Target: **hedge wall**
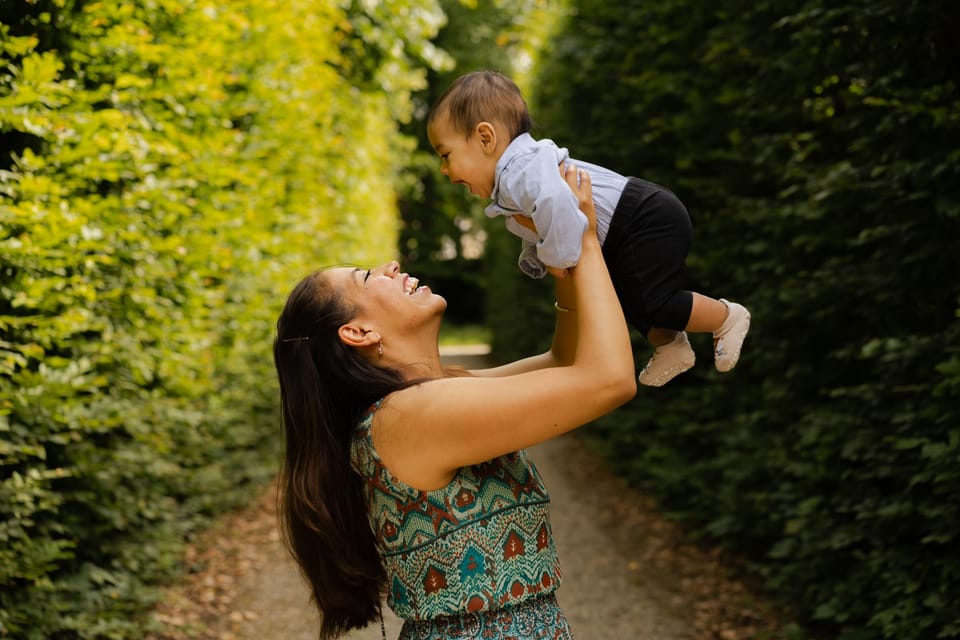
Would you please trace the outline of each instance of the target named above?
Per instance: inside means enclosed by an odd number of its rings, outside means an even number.
[[[960,637],[960,289],[956,266],[960,221],[960,91],[958,87],[960,4],[944,2],[782,0],[701,2],[681,0],[634,3],[573,1],[574,13],[534,85],[536,133],[570,147],[573,155],[668,185],[691,209],[695,232],[689,275],[692,289],[745,302],[755,315],[741,364],[729,375],[713,372],[709,335],[693,335],[698,366],[661,389],[641,388],[635,401],[587,431],[620,471],[660,499],[667,510],[697,533],[746,557],[774,594],[791,606],[812,637],[917,639]],[[513,301],[495,319],[495,334],[516,335],[530,315],[543,314],[551,299],[517,277],[499,280],[499,297]],[[637,339],[637,367],[646,361],[650,348]]]
[[[422,67],[440,60],[429,42],[443,17],[434,4],[393,0],[372,6],[323,0],[153,0],[149,2],[42,0],[2,4],[0,17],[0,445],[0,636],[15,638],[141,638],[154,585],[177,572],[181,542],[210,515],[236,504],[274,472],[278,421],[271,344],[276,314],[295,280],[320,265],[344,262],[367,263],[394,257],[397,232],[393,179],[410,144],[397,134],[396,123],[409,115],[409,93],[423,85]]]

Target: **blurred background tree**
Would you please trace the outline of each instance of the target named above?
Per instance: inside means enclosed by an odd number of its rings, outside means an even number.
[[[442,0],[446,21],[434,41],[436,46],[449,54],[452,63],[427,72],[427,87],[413,94],[414,116],[401,130],[418,142],[406,172],[398,204],[402,219],[398,255],[405,269],[442,293],[448,302],[446,318],[449,323],[465,325],[485,324],[491,288],[484,270],[487,241],[490,233],[502,233],[502,226],[489,223],[482,213],[484,203],[470,194],[460,185],[452,185],[440,171],[439,160],[426,137],[425,118],[430,107],[456,77],[471,70],[494,69],[515,77],[521,84],[532,71],[536,57],[564,5],[560,0]]]
[[[664,508],[699,536],[743,555],[817,638],[960,638],[959,592],[960,478],[960,279],[956,278],[955,256],[960,230],[960,94],[958,84],[960,6],[946,2],[915,3],[884,0],[759,2],[670,0],[656,3],[575,2],[537,73],[530,96],[540,134],[571,148],[574,156],[664,184],[676,192],[691,210],[695,237],[689,265],[690,287],[742,301],[752,309],[755,322],[737,370],[722,377],[712,370],[710,336],[693,336],[699,365],[660,390],[641,387],[635,400],[584,432],[623,475],[661,499]],[[530,299],[527,283],[515,275],[497,279],[497,290],[513,302],[491,318],[494,336],[515,333],[533,313],[542,313],[549,294]],[[636,337],[637,368],[650,356],[648,344]],[[514,341],[496,353],[514,356]]]

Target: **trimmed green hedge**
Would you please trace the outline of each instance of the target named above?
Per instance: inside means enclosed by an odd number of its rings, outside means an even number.
[[[237,0],[230,2],[160,0],[148,2],[43,0],[3,4],[0,19],[0,377],[0,636],[22,638],[141,638],[154,585],[177,572],[182,541],[211,515],[242,501],[275,471],[278,422],[271,344],[278,308],[297,279],[324,263],[383,261],[394,256],[398,229],[392,182],[411,143],[397,134],[397,121],[409,117],[409,94],[425,82],[419,67],[440,60],[429,42],[443,17],[436,5],[393,0],[372,6],[328,1]]]
[[[661,389],[640,388],[636,401],[586,431],[622,473],[661,499],[664,508],[703,536],[745,555],[775,595],[792,607],[812,637],[919,639],[960,637],[960,283],[955,265],[960,224],[960,94],[956,75],[960,5],[941,1],[910,3],[870,0],[720,1],[667,0],[624,8],[623,2],[572,2],[573,15],[533,86],[537,133],[570,148],[573,155],[665,184],[689,205],[696,235],[689,265],[691,288],[745,302],[754,313],[754,325],[737,370],[722,376],[713,371],[709,336],[693,335],[698,366]],[[527,317],[542,317],[551,300],[515,276],[498,278],[498,297],[512,301],[492,317],[495,334],[531,340]],[[636,341],[638,368],[646,362],[650,347]]]

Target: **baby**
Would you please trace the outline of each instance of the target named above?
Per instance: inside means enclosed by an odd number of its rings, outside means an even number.
[[[655,351],[638,377],[641,385],[661,386],[696,363],[686,332],[712,332],[716,370],[726,373],[736,365],[750,325],[750,313],[743,305],[681,289],[686,261],[692,238],[692,225],[685,207],[673,193],[658,185],[569,157],[568,151],[549,140],[535,140],[529,132],[533,125],[525,100],[516,84],[498,72],[478,71],[459,77],[431,108],[427,123],[429,141],[441,159],[441,171],[454,183],[462,183],[476,196],[492,200],[485,210],[488,217],[504,216],[507,229],[521,238],[520,270],[532,278],[542,278],[548,271],[559,278],[578,261],[587,221],[558,169],[561,164],[573,165],[589,173],[593,190],[599,236],[608,270],[627,320],[648,339]]]

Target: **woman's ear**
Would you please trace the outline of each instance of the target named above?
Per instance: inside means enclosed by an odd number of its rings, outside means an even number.
[[[475,133],[478,137],[483,151],[487,153],[492,153],[496,150],[497,144],[497,137],[496,128],[490,122],[482,121],[476,125]]]
[[[341,341],[348,346],[355,347],[365,347],[377,344],[380,340],[380,335],[376,332],[371,330],[367,330],[355,324],[344,324],[338,330],[338,335]]]

